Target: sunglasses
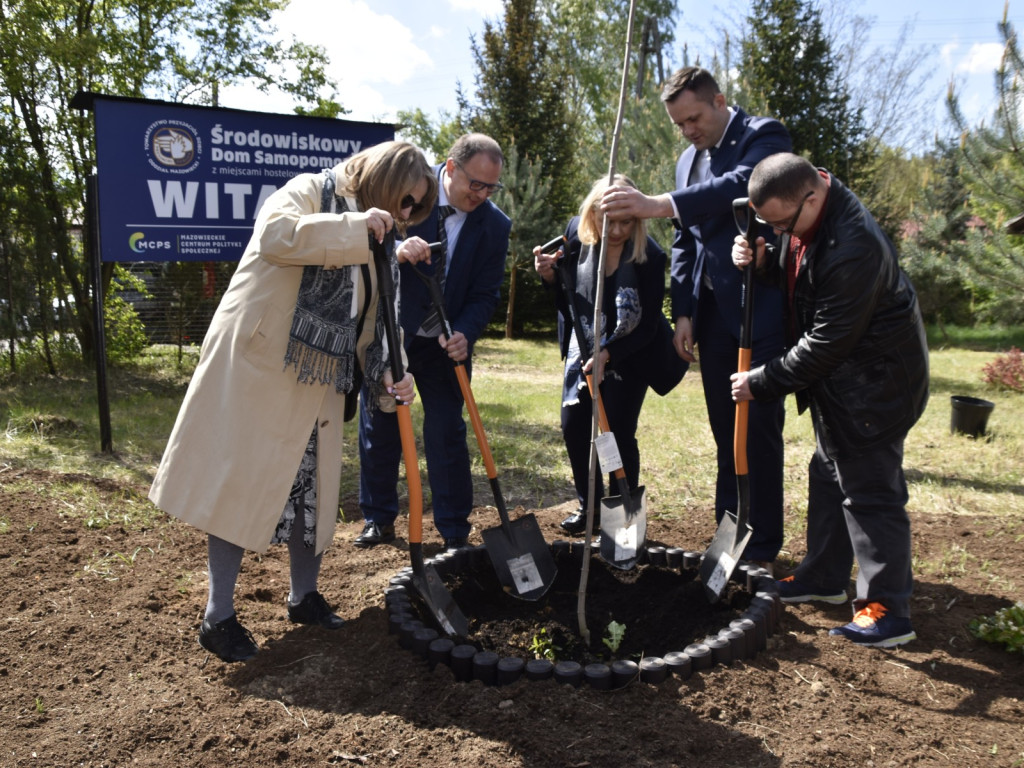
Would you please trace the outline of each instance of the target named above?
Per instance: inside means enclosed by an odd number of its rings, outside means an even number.
[[[492,183],[484,182],[471,178],[460,163],[456,162],[454,163],[463,173],[469,182],[469,189],[476,192],[486,191],[487,195],[489,196],[505,188],[500,182]]]
[[[425,206],[422,202],[416,202],[412,194],[406,194],[400,202],[400,210],[403,210],[407,208],[411,208],[411,215],[414,215],[423,210]]]
[[[787,225],[783,225],[778,223],[765,220],[759,215],[755,213],[755,219],[758,223],[769,226],[783,234],[793,234],[794,229],[802,212],[805,202],[813,195],[815,190],[810,190],[805,195],[794,215],[789,221]]]

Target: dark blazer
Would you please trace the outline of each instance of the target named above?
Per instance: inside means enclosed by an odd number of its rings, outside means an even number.
[[[667,339],[671,339],[671,332],[662,310],[665,289],[664,278],[667,258],[663,250],[652,238],[647,237],[646,262],[635,266],[639,302],[642,310],[640,322],[633,331],[607,345],[611,367],[625,376],[640,376],[661,394],[666,394],[682,377],[689,366],[667,344],[665,334],[658,331],[668,329]],[[570,289],[574,289],[582,245],[578,237],[579,216],[570,221],[564,234],[566,240],[564,262],[564,268],[570,281]],[[567,356],[572,326],[572,321],[563,291],[559,289],[556,293],[556,306],[559,312],[558,332],[562,359]],[[670,356],[665,354],[666,348],[671,352]]]
[[[899,266],[895,247],[857,197],[832,176],[823,221],[805,256],[795,283],[793,305],[796,332],[800,334],[786,354],[751,372],[749,384],[753,396],[773,398],[795,391],[800,412],[810,405],[817,436],[831,459],[861,455],[874,447],[904,436],[924,410],[928,397],[928,353],[924,328],[914,288]],[[784,285],[789,237],[785,237],[764,268],[768,278]]]
[[[731,262],[731,249],[734,238],[739,232],[732,213],[733,199],[747,196],[747,184],[754,165],[771,154],[791,151],[791,140],[784,126],[775,119],[748,116],[738,106],[720,145],[711,158],[712,179],[690,185],[689,178],[697,153],[692,145],[683,152],[678,161],[676,171],[676,190],[671,194],[680,217],[675,220],[676,238],[672,252],[671,294],[673,319],[683,316],[690,317],[696,331],[698,299],[705,274],[710,275],[718,306],[737,339],[741,323],[740,303],[742,274]],[[778,330],[782,311],[782,295],[774,286],[760,285],[754,291],[753,339],[772,329]],[[759,234],[772,238],[771,229],[767,228]]]
[[[511,223],[509,218],[488,199],[469,214],[460,232],[444,286],[445,306],[454,330],[464,334],[470,344],[470,351],[492,317],[500,296],[500,287],[504,277]],[[407,349],[423,321],[432,308],[428,288],[410,270],[418,267],[403,262],[400,266],[401,280],[401,323],[405,337],[404,342]],[[422,224],[408,228],[407,237],[418,236],[429,242],[437,242],[439,238],[437,204]],[[431,264],[422,264],[418,268],[431,275],[437,263],[436,256]],[[434,171],[439,172],[441,166],[436,166]]]

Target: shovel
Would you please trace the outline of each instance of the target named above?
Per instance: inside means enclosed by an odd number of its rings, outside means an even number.
[[[599,393],[597,399],[599,423],[603,434],[599,439],[598,450],[602,470],[613,475],[620,495],[603,497],[601,501],[601,530],[599,552],[602,558],[611,565],[622,570],[633,569],[639,560],[639,553],[646,540],[646,503],[645,488],[641,486],[635,490],[630,489]],[[582,324],[574,305],[572,290],[562,261],[558,263],[555,272],[566,302],[580,349],[581,361],[590,356],[583,348],[586,338]],[[592,393],[596,392],[591,375],[586,374],[587,384]],[[561,243],[554,240],[545,247],[557,248]]]
[[[498,578],[507,593],[522,600],[537,600],[547,592],[557,576],[557,568],[550,550],[541,532],[534,514],[524,514],[512,522],[509,517],[498,480],[494,461],[470,384],[469,377],[462,361],[453,361],[456,375],[473,427],[483,460],[501,522],[500,526],[482,530],[482,537]],[[422,280],[428,289],[433,305],[441,320],[441,327],[446,339],[451,339],[452,330],[444,304],[442,291],[436,278],[413,269],[414,273]],[[431,250],[440,248],[440,243],[431,243]]]
[[[464,637],[468,634],[468,622],[435,569],[424,562],[422,547],[422,513],[423,497],[410,409],[407,403],[397,402],[397,415],[410,502],[409,519],[409,546],[412,569],[412,584],[443,631],[449,635]],[[393,381],[400,381],[404,375],[397,317],[396,291],[390,265],[389,251],[393,249],[394,235],[389,232],[384,243],[380,243],[371,235],[371,241],[379,287],[379,300],[385,302],[384,323]]]
[[[709,600],[714,603],[719,600],[753,532],[749,523],[750,493],[747,459],[747,432],[749,401],[736,403],[734,434],[734,460],[737,483],[737,513],[725,511],[712,541],[702,559],[699,572]],[[742,373],[750,370],[751,346],[753,269],[751,264],[745,269],[741,294],[742,319],[737,370]],[[733,213],[738,227],[748,243],[752,243],[756,229],[755,220],[749,206],[748,197],[733,200]]]

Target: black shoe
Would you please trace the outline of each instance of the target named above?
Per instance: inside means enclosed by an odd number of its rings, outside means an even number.
[[[354,541],[354,546],[361,548],[371,548],[379,544],[393,541],[395,538],[395,529],[393,525],[379,525],[373,522],[367,522],[362,532]]]
[[[259,649],[254,640],[252,634],[239,623],[235,614],[217,624],[211,624],[208,620],[204,620],[200,628],[198,637],[199,643],[203,648],[217,656],[222,660],[229,663],[243,661],[251,658],[257,654]]]
[[[468,537],[450,537],[444,539],[444,546],[445,550],[453,550],[458,549],[468,544]]]
[[[324,597],[317,590],[307,594],[298,605],[288,604],[288,616],[291,622],[310,625],[318,625],[326,629],[335,630],[340,628],[344,623],[343,619],[331,611]]]
[[[575,536],[583,534],[586,527],[586,521],[587,517],[584,510],[579,509],[560,523],[560,527],[568,533]],[[595,511],[593,531],[597,532],[600,528],[600,519],[599,514]]]

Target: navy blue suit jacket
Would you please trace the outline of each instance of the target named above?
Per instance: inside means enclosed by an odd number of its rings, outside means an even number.
[[[735,237],[739,232],[732,213],[732,200],[747,196],[747,184],[753,168],[759,161],[772,154],[791,151],[791,140],[784,126],[775,119],[749,116],[737,107],[720,145],[711,158],[711,179],[689,185],[690,172],[698,154],[692,145],[681,154],[676,166],[676,190],[671,194],[680,217],[674,221],[676,233],[671,262],[671,293],[673,318],[690,317],[696,334],[698,300],[705,273],[710,275],[718,306],[731,330],[738,340],[742,319],[740,309],[742,274],[731,261],[731,248]],[[782,322],[782,293],[775,288],[760,284],[754,290],[753,338],[757,338],[769,332],[777,332]],[[771,239],[772,232],[768,229],[759,233]]]
[[[460,331],[468,340],[470,351],[492,317],[500,296],[500,287],[504,277],[511,223],[509,218],[488,199],[468,215],[459,235],[444,286],[445,307],[454,331]],[[435,255],[431,264],[413,265],[404,263],[400,265],[401,281],[401,324],[404,331],[404,342],[407,350],[420,326],[432,307],[428,289],[410,270],[417,268],[431,275],[438,261]],[[430,243],[440,241],[436,204],[430,214],[421,224],[408,228],[407,237],[418,236]]]

